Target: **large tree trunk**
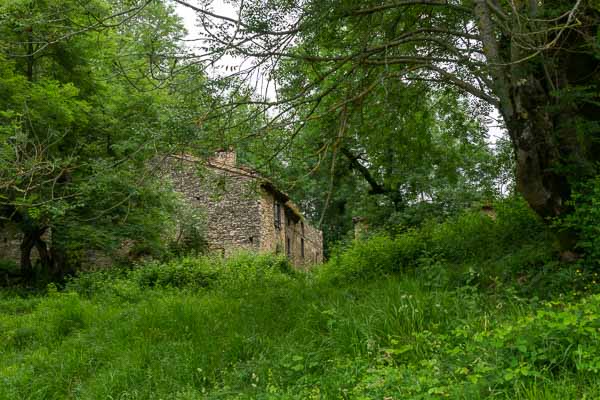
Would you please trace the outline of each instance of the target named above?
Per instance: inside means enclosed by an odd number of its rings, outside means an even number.
[[[20,245],[20,266],[21,274],[25,280],[29,280],[33,279],[34,274],[33,267],[31,260],[31,251],[35,244],[35,232],[25,232]]]
[[[533,34],[527,29],[545,32],[551,39],[553,33],[550,26],[545,26],[532,22],[537,12],[537,2],[518,3],[517,10],[521,15],[532,17],[526,25],[515,15],[505,21],[511,28],[510,33],[500,35],[489,4],[498,4],[484,0],[475,0],[474,14],[480,32],[485,54],[494,81],[492,89],[499,100],[499,108],[506,124],[515,153],[517,188],[532,208],[542,217],[556,217],[568,211],[567,201],[571,194],[571,184],[593,171],[592,164],[595,156],[587,150],[578,136],[576,119],[581,115],[580,105],[560,99],[560,90],[573,89],[573,85],[592,84],[596,78],[599,64],[595,58],[584,52],[585,35],[580,33],[568,33],[557,48],[536,54],[533,49],[524,49],[522,43],[518,43],[516,38]],[[585,64],[585,73],[578,72],[576,77],[562,76],[563,72],[577,66],[582,69]],[[592,119],[598,120],[598,112]]]
[[[39,255],[41,267],[46,270],[52,270],[53,263],[52,258],[42,237],[46,230],[46,228],[41,229],[34,229],[24,232],[20,247],[21,256],[20,259],[20,267],[22,276],[27,280],[32,280],[34,276],[33,264],[31,258],[31,252],[35,246]]]
[[[35,242],[35,246],[39,254],[40,262],[42,269],[49,272],[51,276],[55,276],[55,263],[50,251],[48,249],[46,242],[42,239],[40,235]]]
[[[62,280],[65,274],[63,271],[67,270],[66,264],[67,266],[67,258],[64,252],[60,251],[56,246],[52,246],[51,251],[52,257],[54,261],[54,267],[52,271],[53,277],[58,280]]]
[[[548,96],[538,81],[531,76],[522,79],[521,84],[511,92],[512,114],[502,110],[515,153],[517,189],[533,209],[542,217],[550,217],[557,216],[563,213],[566,201],[569,197],[571,192],[569,183],[565,173],[560,167],[561,160],[569,158],[571,154],[563,154],[554,123],[555,117],[549,111]]]
[[[42,237],[46,231],[46,227],[42,229],[36,229],[25,232],[20,246],[21,254],[21,273],[24,278],[29,281],[33,280],[34,276],[34,270],[31,258],[31,251],[35,248],[39,255],[39,262],[43,271],[45,271],[52,280],[59,281],[63,280],[66,276],[75,272],[77,266],[72,263],[67,256],[65,250],[55,243],[50,248]]]

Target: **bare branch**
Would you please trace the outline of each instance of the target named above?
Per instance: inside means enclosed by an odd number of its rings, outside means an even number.
[[[394,2],[377,6],[366,8],[361,8],[350,11],[348,15],[358,16],[363,15],[367,15],[376,13],[396,8],[411,6],[416,5],[439,6],[443,6],[462,11],[470,13],[471,11],[469,8],[450,3],[446,0],[402,0]]]

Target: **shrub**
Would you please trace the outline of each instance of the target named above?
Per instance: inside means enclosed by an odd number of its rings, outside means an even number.
[[[560,228],[567,233],[575,233],[577,237],[576,247],[584,253],[586,263],[596,268],[600,268],[600,176],[598,176],[582,184],[574,190],[570,203],[574,211],[556,223]]]
[[[476,258],[479,259],[484,258],[492,252],[496,252],[495,247],[499,245],[496,235],[496,222],[489,217],[478,212],[466,212],[442,224],[438,224],[431,229],[430,246],[430,252],[450,261],[459,262]]]
[[[230,289],[274,285],[289,280],[290,276],[296,273],[286,256],[267,254],[258,254],[246,252],[241,252],[236,255],[225,259],[218,257],[205,256],[197,257],[188,257],[163,263],[156,261],[151,261],[144,264],[139,264],[132,268],[114,268],[106,271],[84,272],[69,280],[66,286],[67,291],[73,291],[88,297],[100,294],[106,293],[130,300],[135,300],[142,296],[140,290],[156,288],[200,289],[207,288],[217,288]]]
[[[463,262],[467,260],[488,260],[515,250],[532,243],[538,245],[548,240],[545,227],[542,221],[528,206],[522,198],[518,197],[500,201],[494,204],[496,216],[493,218],[484,214],[478,210],[465,212],[442,223],[431,226],[431,252],[453,262]]]
[[[370,279],[394,273],[398,273],[416,265],[416,261],[424,249],[424,243],[417,231],[409,231],[395,238],[384,234],[376,235],[364,241],[354,241],[350,247],[342,251],[338,251],[320,272],[322,279],[336,281],[348,281]]]
[[[536,312],[506,322],[490,329],[459,323],[456,328],[439,333],[426,330],[413,331],[411,340],[391,339],[388,346],[382,346],[378,349],[375,365],[363,371],[358,382],[351,391],[355,398],[477,398],[488,397],[513,398],[516,391],[545,383],[553,386],[551,390],[555,391],[565,382],[576,380],[595,379],[600,371],[600,350],[597,345],[600,335],[600,296],[591,296],[577,304],[569,305],[557,302],[548,303]],[[575,388],[576,397],[572,394],[566,398],[588,398],[581,395],[582,387]],[[419,354],[419,348],[431,349],[427,354]],[[588,391],[594,391],[590,384]],[[575,391],[570,387],[569,392]]]
[[[13,273],[18,273],[19,271],[19,266],[15,261],[7,259],[0,259],[0,273],[4,272]]]
[[[175,287],[179,288],[186,287],[201,288],[210,286],[217,280],[218,276],[217,268],[215,266],[218,260],[213,260],[206,257],[201,257],[197,258],[185,258],[166,263],[162,263],[155,261],[137,266],[126,276],[142,288],[163,287]]]
[[[191,255],[197,256],[202,254],[206,254],[208,250],[206,218],[205,214],[194,208],[184,207],[179,207],[176,213],[177,227],[175,237],[170,240],[167,246],[171,254],[180,257]]]
[[[521,198],[503,200],[495,207],[497,214],[494,219],[477,210],[467,211],[442,223],[432,222],[422,225],[419,229],[409,230],[394,237],[384,234],[373,235],[369,239],[353,241],[349,247],[338,249],[320,272],[321,277],[337,281],[347,281],[376,278],[384,275],[403,272],[419,267],[433,278],[435,273],[441,273],[444,268],[449,270],[456,266],[459,274],[474,267],[479,271],[487,267],[489,273],[509,276],[496,268],[511,267],[506,273],[510,274],[532,265],[541,266],[550,259],[551,250],[549,237],[541,220],[533,213]],[[439,283],[446,282],[451,278],[447,276],[440,279],[434,278]]]

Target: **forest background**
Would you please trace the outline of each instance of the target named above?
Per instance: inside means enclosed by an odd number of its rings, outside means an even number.
[[[342,110],[336,104],[366,84],[360,80],[343,84],[318,103],[321,110],[336,109],[317,118],[300,118],[306,110],[293,104],[274,108],[256,88],[261,83],[272,101],[275,83],[289,93],[304,91],[299,80],[308,72],[281,64],[277,79],[252,62],[246,71],[217,61],[228,53],[222,49],[211,51],[184,44],[190,40],[172,6],[158,2],[35,2],[10,1],[3,4],[2,33],[2,223],[22,232],[20,269],[25,276],[33,274],[31,251],[38,251],[42,269],[58,275],[78,269],[84,252],[91,250],[114,251],[125,239],[136,239],[136,251],[160,256],[169,250],[159,233],[173,229],[173,220],[189,220],[189,216],[174,216],[182,207],[156,177],[157,169],[147,161],[165,154],[186,151],[205,157],[218,148],[235,147],[244,162],[272,178],[296,199],[312,221],[324,229],[327,249],[352,231],[352,217],[366,218],[372,227],[413,226],[427,218],[448,215],[478,202],[489,202],[510,192],[512,167],[508,141],[500,139],[493,148],[488,145],[486,125],[490,109],[453,88],[438,89],[424,81],[392,83],[377,87],[345,104]],[[216,69],[237,70],[233,73],[219,73]],[[43,235],[52,230],[51,244]]]
[[[20,262],[0,259],[0,398],[15,399],[371,399],[493,398],[536,399],[600,399],[600,179],[598,175],[600,4],[593,0],[357,0],[231,0],[226,15],[208,1],[106,0],[4,0],[0,2],[0,230],[20,232]],[[215,150],[234,147],[241,161],[266,175],[298,202],[309,220],[323,229],[328,261],[307,271],[296,271],[282,255],[241,253],[228,259],[203,253],[204,220],[190,211],[157,172],[164,155],[186,152],[207,160]],[[97,271],[85,262],[90,250],[115,255],[124,242],[132,244],[128,255]],[[195,16],[197,29],[188,35],[175,7]],[[488,126],[497,123],[506,134],[491,140]],[[370,227],[355,239],[353,226],[358,221]]]

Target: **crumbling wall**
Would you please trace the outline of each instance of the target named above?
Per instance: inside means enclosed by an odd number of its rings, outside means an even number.
[[[283,245],[285,236],[282,224],[279,229],[275,223],[275,215],[274,211],[275,199],[272,193],[263,190],[261,190],[259,207],[260,221],[260,250],[266,252],[279,253],[283,253],[284,249]]]
[[[274,194],[265,189],[261,196],[260,204],[261,222],[261,251],[276,252],[287,255],[292,263],[298,267],[302,267],[323,263],[322,245],[322,233],[318,230],[310,225],[300,216],[290,208],[289,203],[278,200]],[[280,210],[281,214],[279,228],[275,222],[275,213],[274,208],[276,203],[280,203]]]
[[[323,238],[322,231],[317,229],[309,224],[305,224],[304,228],[305,246],[305,258],[307,262],[315,264],[319,264],[323,263]]]
[[[20,261],[20,244],[23,236],[14,226],[7,224],[0,227],[0,261],[9,261],[18,264]],[[32,260],[37,259],[38,255],[37,250],[33,248],[32,253]]]
[[[168,171],[175,190],[183,196],[185,202],[190,206],[205,212],[206,233],[209,250],[228,255],[240,249],[260,250],[260,195],[256,179],[250,174],[235,168],[229,168],[225,165],[211,166],[204,166],[192,158],[174,157],[167,160]]]

